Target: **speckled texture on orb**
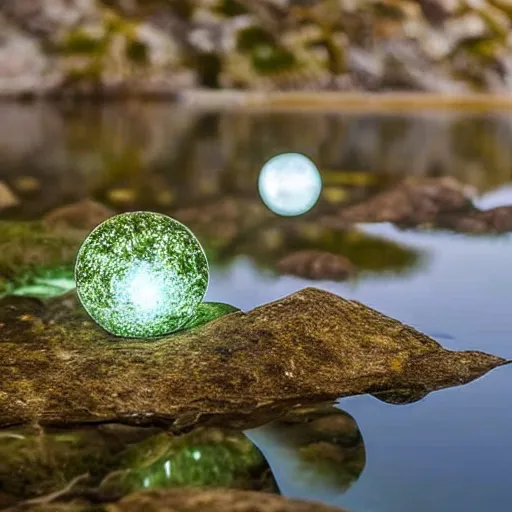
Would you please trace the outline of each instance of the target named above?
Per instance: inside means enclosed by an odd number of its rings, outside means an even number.
[[[201,245],[191,231],[181,223],[167,216],[150,212],[132,212],[111,217],[93,230],[83,243],[78,253],[75,268],[75,277],[79,298],[90,316],[107,331],[117,336],[134,337],[153,337],[176,331],[185,326],[206,294],[209,276],[207,259]]]

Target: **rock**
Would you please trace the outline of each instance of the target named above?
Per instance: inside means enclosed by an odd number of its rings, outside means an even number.
[[[356,268],[348,259],[340,255],[334,254],[327,252],[311,250],[304,250],[295,252],[283,258],[278,262],[277,267],[278,271],[283,274],[288,274],[306,278],[319,280],[326,279],[342,280],[347,278],[356,274]]]
[[[10,208],[19,204],[19,200],[16,196],[11,190],[5,183],[0,181],[0,211],[6,209]]]
[[[34,2],[8,0],[0,9],[0,26],[6,26],[2,32],[6,34],[0,46],[0,96],[42,95],[123,95],[130,94],[158,96],[175,94],[184,88],[195,87],[198,73],[185,67],[180,44],[172,35],[160,29],[156,24],[128,19],[92,0],[41,0]]]
[[[329,225],[346,227],[349,223],[366,222],[390,222],[408,225],[417,225],[433,221],[439,215],[455,211],[459,212],[472,208],[470,189],[449,176],[441,178],[415,178],[406,180],[402,183],[388,190],[353,205],[340,208],[336,217],[325,217],[322,222]]]
[[[15,222],[5,221],[0,223],[0,277],[16,277],[30,270],[38,268],[54,268],[67,266],[73,263],[78,249],[86,233],[78,230],[68,230],[64,232],[47,228],[43,223],[35,222]]]
[[[45,425],[67,425],[81,423],[115,422],[140,425],[168,425],[176,431],[199,424],[230,426],[240,428],[262,424],[276,417],[284,405],[332,400],[342,396],[405,389],[429,391],[466,383],[507,362],[501,358],[477,352],[454,352],[443,349],[437,342],[413,329],[370,308],[317,289],[308,288],[283,299],[257,308],[248,313],[233,313],[201,326],[153,341],[114,338],[92,323],[72,295],[41,302],[26,298],[4,298],[0,305],[1,338],[0,351],[4,377],[0,381],[0,427],[36,422]]]
[[[503,233],[512,232],[512,206],[502,206],[490,210],[482,211],[475,209],[467,213],[447,215],[440,217],[437,222],[438,227],[450,229],[457,232],[468,233]]]
[[[269,494],[243,491],[215,490],[199,492],[186,489],[171,491],[157,491],[142,493],[130,496],[113,505],[108,506],[106,512],[147,512],[151,510],[162,512],[239,512],[243,511],[260,512],[343,512],[340,508],[328,506],[318,503],[295,500]]]
[[[107,219],[115,214],[114,211],[101,204],[89,199],[85,199],[79,202],[59,208],[47,214],[43,217],[43,223],[50,228],[55,229],[59,229],[66,228],[90,231]]]
[[[313,502],[296,500],[261,492],[222,489],[206,490],[182,489],[147,491],[131,495],[116,503],[106,504],[87,504],[79,501],[66,503],[28,504],[8,509],[8,512],[150,512],[292,512],[343,512],[342,509]]]

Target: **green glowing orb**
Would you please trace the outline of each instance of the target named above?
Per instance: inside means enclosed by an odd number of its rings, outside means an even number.
[[[134,337],[149,337],[163,335],[180,329],[187,325],[206,293],[209,276],[207,259],[201,245],[191,231],[181,223],[167,216],[150,212],[134,212],[115,216],[107,220],[94,229],[83,243],[78,253],[75,269],[75,277],[78,295],[85,309],[94,320],[107,331],[117,336]]]

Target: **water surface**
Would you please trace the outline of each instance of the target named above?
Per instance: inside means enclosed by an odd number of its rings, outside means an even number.
[[[435,112],[397,115],[288,113],[192,110],[165,104],[137,105],[4,105],[0,105],[0,178],[19,196],[20,204],[1,213],[3,218],[37,218],[55,207],[90,196],[118,210],[149,209],[168,212],[193,206],[207,207],[228,197],[256,204],[258,171],[267,159],[281,152],[301,152],[314,160],[322,172],[324,191],[318,209],[365,197],[409,175],[451,175],[476,189],[482,209],[512,203],[512,117],[508,115]],[[281,491],[288,496],[316,499],[358,512],[454,512],[507,511],[512,505],[509,474],[512,462],[510,370],[505,366],[466,386],[437,392],[414,404],[393,407],[368,396],[343,399],[339,405],[357,420],[366,448],[366,466],[358,481],[346,492],[318,478],[308,478],[265,427],[247,432],[267,456]],[[469,236],[444,232],[402,231],[391,225],[362,225],[361,231],[409,254],[397,264],[382,245],[359,250],[357,258],[372,260],[357,279],[346,282],[319,281],[313,285],[365,303],[429,334],[450,349],[478,349],[512,359],[512,236]],[[244,236],[222,248],[222,258],[211,256],[211,280],[207,300],[228,302],[246,310],[313,284],[305,279],[278,276],[269,264],[274,245],[285,249],[296,240],[256,223]],[[216,234],[202,239],[210,255],[219,254],[217,243],[226,235],[227,224]],[[343,249],[343,243],[313,239],[308,245]],[[249,208],[242,217],[249,223],[254,217]],[[240,229],[240,214],[234,214],[234,229]],[[297,243],[305,243],[308,232]]]

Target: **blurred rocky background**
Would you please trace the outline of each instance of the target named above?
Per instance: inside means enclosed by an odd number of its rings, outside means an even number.
[[[479,91],[506,92],[512,89],[512,0],[3,0],[0,4],[0,95],[20,97],[47,95],[132,95],[171,96],[192,88],[230,88],[256,90],[407,90],[452,93]]]

